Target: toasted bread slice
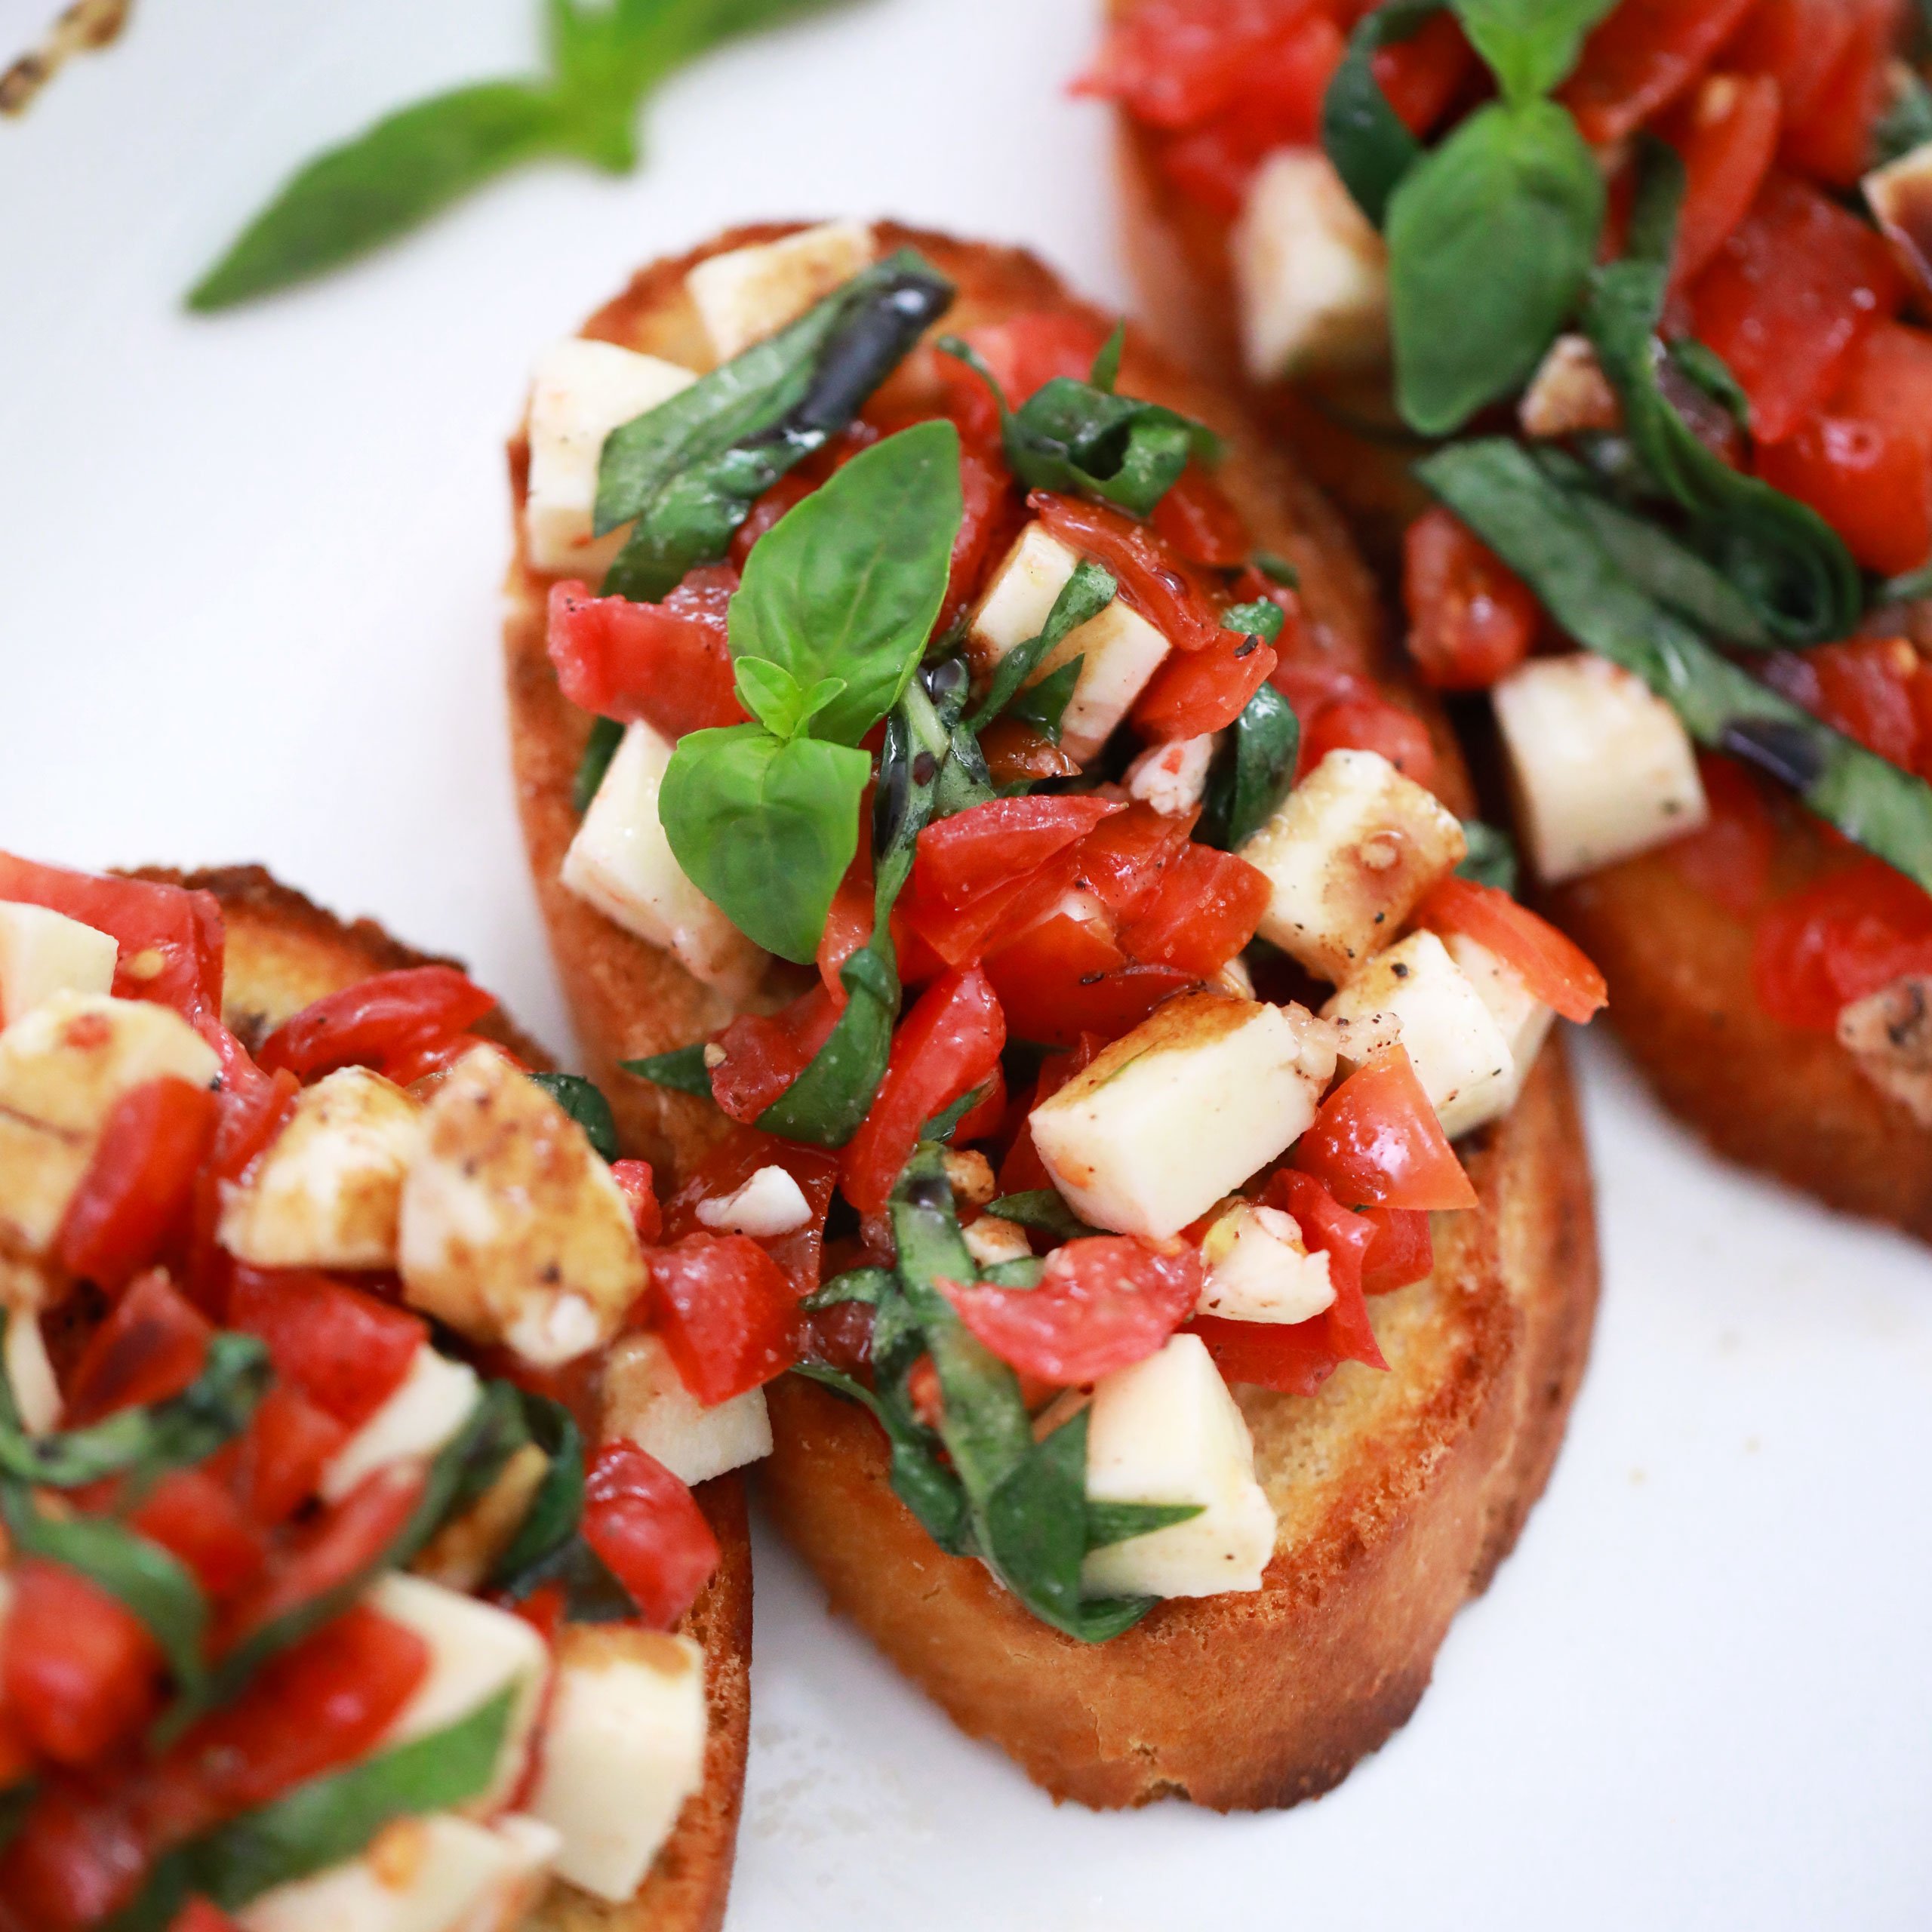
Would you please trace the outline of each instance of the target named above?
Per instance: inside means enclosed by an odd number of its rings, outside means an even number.
[[[1164,1604],[1124,1638],[1088,1647],[1031,1619],[974,1562],[940,1553],[891,1493],[876,1432],[861,1414],[820,1389],[784,1379],[770,1390],[777,1448],[762,1476],[774,1516],[823,1578],[832,1599],[971,1731],[997,1741],[1054,1795],[1116,1806],[1177,1792],[1222,1808],[1287,1804],[1329,1788],[1408,1715],[1454,1610],[1488,1580],[1546,1478],[1589,1344],[1598,1284],[1592,1203],[1580,1129],[1560,1044],[1552,1042],[1514,1113],[1466,1149],[1481,1208],[1438,1221],[1435,1277],[1375,1304],[1388,1374],[1346,1366],[1312,1399],[1243,1391],[1261,1477],[1281,1519],[1276,1549],[1261,1592]],[[542,580],[519,550],[511,576],[507,641],[514,755],[530,856],[580,1029],[636,1145],[688,1159],[706,1129],[701,1109],[613,1074],[617,1059],[686,1043],[723,1015],[672,963],[563,893],[556,872],[573,827],[569,783],[589,722],[563,702],[544,653]],[[1184,378],[1130,331],[1120,386],[1203,419],[1227,438],[1220,479],[1247,515],[1258,543],[1298,565],[1306,623],[1338,666],[1369,671],[1381,663],[1374,587],[1331,512],[1281,451],[1267,447],[1224,395]],[[949,329],[1046,308],[1093,315],[1027,254],[885,226],[881,245],[918,248],[958,285]],[[683,278],[706,254],[787,233],[791,225],[737,230],[690,256],[653,265],[589,323],[586,333],[703,368],[712,359]],[[1466,779],[1440,719],[1432,715],[1451,804],[1467,809]],[[524,453],[512,447],[520,506]],[[915,361],[895,381],[920,380]]]
[[[680,1628],[706,1651],[708,1727],[703,1786],[690,1799],[636,1898],[611,1906],[558,1881],[528,1924],[534,1932],[713,1932],[722,1924],[734,1859],[747,1750],[752,1615],[750,1552],[743,1485],[734,1475],[701,1484],[695,1493],[721,1547],[721,1564]],[[193,872],[143,868],[134,877],[211,892],[221,903],[227,928],[223,1017],[251,1049],[278,1024],[311,1001],[377,973],[432,963],[365,918],[347,924],[278,882],[260,866],[236,866]],[[492,1014],[477,1029],[507,1046],[529,1066],[549,1066],[551,1057],[499,1014]]]

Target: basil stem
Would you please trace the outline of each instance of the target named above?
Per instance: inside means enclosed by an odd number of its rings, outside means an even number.
[[[624,725],[614,719],[601,716],[593,718],[573,783],[572,795],[573,808],[580,817],[589,810],[624,736]]]
[[[1271,685],[1264,682],[1253,694],[1229,733],[1208,778],[1203,837],[1210,843],[1235,851],[1267,823],[1292,786],[1299,755],[1300,729],[1298,717],[1284,697]]]
[[[1081,1221],[1058,1192],[1048,1187],[999,1196],[986,1207],[986,1214],[1065,1241],[1093,1235],[1100,1231]]]
[[[705,1062],[706,1042],[700,1041],[663,1054],[618,1062],[620,1070],[669,1090],[708,1100],[713,1097],[710,1075]]]
[[[935,1454],[936,1439],[912,1421],[900,1405],[888,1403],[858,1380],[823,1363],[809,1360],[795,1364],[791,1372],[832,1389],[867,1409],[887,1435],[891,1451],[891,1481],[893,1489],[940,1549],[961,1554],[967,1515],[964,1494],[957,1476],[943,1466]]]
[[[1371,224],[1381,228],[1396,186],[1423,155],[1423,146],[1396,113],[1374,74],[1374,56],[1385,48],[1412,38],[1445,5],[1445,0],[1385,0],[1355,26],[1344,60],[1330,83],[1322,104],[1321,146],[1352,196]]]
[[[583,1076],[559,1072],[537,1072],[529,1076],[543,1089],[583,1131],[594,1150],[608,1163],[619,1158],[620,1147],[614,1118],[608,1099],[594,1083]]]
[[[1058,593],[1040,634],[1015,646],[998,660],[982,700],[966,718],[968,727],[977,732],[1006,709],[1038,666],[1072,632],[1092,620],[1112,602],[1118,591],[1117,580],[1103,565],[1091,559],[1082,558]]]
[[[1466,847],[1466,857],[1455,869],[1455,875],[1515,895],[1520,864],[1514,842],[1507,832],[1482,820],[1472,819],[1462,821]]]

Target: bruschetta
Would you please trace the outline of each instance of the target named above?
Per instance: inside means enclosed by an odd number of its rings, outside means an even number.
[[[1116,0],[1103,51],[1082,85],[1116,101],[1128,245],[1154,325],[1198,368],[1238,371],[1402,577],[1417,671],[1441,689],[1493,691],[1502,765],[1546,905],[1607,974],[1615,1025],[1661,1095],[1720,1149],[1850,1211],[1932,1234],[1932,92],[1909,63],[1916,15],[1892,0],[1706,0],[1695,5],[1532,9],[1509,20],[1476,8]]]
[[[512,1932],[512,1928],[716,1928],[728,1894],[746,1746],[751,1583],[741,1486],[685,1420],[675,1434],[646,1398],[660,1336],[635,1321],[657,1203],[643,1163],[611,1163],[608,1118],[588,1084],[561,1075],[460,968],[325,912],[257,868],[91,877],[0,854],[0,1924],[14,1932],[138,1925],[175,1932]]]
[[[1428,703],[1386,677],[1374,588],[1320,498],[1217,392],[1188,380],[1023,253],[879,223],[746,227],[652,267],[540,362],[511,458],[517,525],[506,640],[517,785],[536,884],[582,1038],[630,1143],[679,1179],[654,1272],[749,1276],[761,1247],[801,1292],[761,1482],[773,1515],[848,1614],[968,1730],[997,1742],[1054,1794],[1115,1807],[1176,1792],[1220,1809],[1285,1804],[1328,1788],[1410,1714],[1454,1610],[1487,1580],[1545,1482],[1589,1345],[1597,1272],[1586,1156],[1553,1015],[1589,1016],[1601,986],[1577,949],[1469,869],[1491,856],[1454,746]]]

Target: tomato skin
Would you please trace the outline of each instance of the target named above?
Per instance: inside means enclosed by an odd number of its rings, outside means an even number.
[[[1236,568],[1247,562],[1252,544],[1245,519],[1214,477],[1194,459],[1156,503],[1151,520],[1155,529],[1183,560],[1210,568]]]
[[[994,785],[1003,787],[1018,782],[1077,775],[1079,764],[1050,739],[1021,719],[1004,715],[989,722],[980,736],[980,747]]]
[[[190,1899],[170,1924],[168,1932],[239,1932],[235,1921],[205,1897],[198,1895]]]
[[[1131,964],[1118,946],[1091,925],[1060,913],[1036,925],[989,957],[985,967],[1012,1036],[1050,1047],[1074,1047],[1084,1033],[1110,1041],[1126,1033],[1166,999],[1198,983],[1195,974],[1171,966]]]
[[[1078,849],[1069,847],[1033,869],[994,887],[957,911],[912,888],[903,894],[894,913],[901,975],[909,983],[922,977],[910,955],[915,946],[924,946],[946,966],[961,969],[997,950],[1007,940],[1044,918],[1075,881],[1081,866]]]
[[[1409,526],[1404,540],[1404,598],[1410,622],[1407,648],[1425,682],[1439,690],[1486,690],[1527,658],[1540,626],[1540,611],[1534,594],[1466,526],[1439,505],[1431,508]]]
[[[1321,707],[1312,720],[1305,721],[1297,764],[1297,779],[1316,768],[1332,749],[1358,749],[1377,752],[1411,781],[1428,789],[1437,774],[1438,761],[1426,724],[1415,714],[1377,695],[1345,699]]]
[[[89,1780],[57,1775],[45,1780],[0,1860],[0,1909],[9,1912],[5,1923],[28,1932],[78,1932],[78,1927],[98,1926],[133,1902],[150,1863],[135,1821],[126,1805],[97,1792]]]
[[[241,1183],[260,1155],[288,1121],[300,1089],[295,1075],[285,1069],[266,1079],[225,1089],[218,1097],[219,1109],[213,1147],[195,1181],[188,1266],[188,1286],[197,1304],[206,1312],[218,1315],[225,1309],[235,1263],[217,1239],[226,1184]]]
[[[1775,488],[1810,506],[1842,537],[1860,564],[1883,575],[1900,574],[1913,570],[1932,553],[1932,470],[1922,439],[1912,427],[1883,418],[1854,417],[1829,414],[1808,418],[1788,439],[1758,451],[1756,473]]]
[[[618,1441],[599,1449],[588,1468],[583,1533],[587,1542],[637,1601],[645,1623],[660,1630],[672,1628],[690,1608],[718,1566],[721,1555],[716,1539],[688,1487],[635,1444]]]
[[[1076,552],[1103,563],[1116,576],[1122,598],[1164,634],[1174,648],[1185,651],[1207,648],[1222,635],[1219,611],[1181,558],[1157,532],[1114,509],[1045,491],[1035,491],[1027,501],[1048,532]]]
[[[135,1529],[177,1557],[192,1571],[211,1598],[230,1595],[260,1572],[268,1549],[261,1530],[239,1505],[231,1490],[202,1468],[174,1470],[165,1476],[128,1519]]]
[[[611,1174],[626,1198],[641,1243],[647,1247],[657,1241],[662,1229],[662,1212],[654,1189],[652,1164],[641,1159],[623,1158],[611,1163]]]
[[[1724,52],[1724,65],[1737,71],[1774,80],[1779,86],[1784,116],[1798,121],[1808,115],[1826,81],[1829,81],[1857,26],[1857,9],[1842,0],[1758,0]]]
[[[937,820],[921,831],[917,842],[911,886],[918,897],[954,911],[1042,864],[1089,834],[1100,821],[1123,809],[1118,803],[1091,795],[998,798]]]
[[[1874,129],[1888,100],[1888,66],[1902,41],[1900,0],[1846,0],[1851,22],[1843,50],[1823,70],[1814,99],[1789,117],[1781,147],[1783,163],[1795,171],[1841,189],[1854,187],[1871,162]]]
[[[1775,654],[1764,662],[1764,676],[1773,688],[1891,763],[1912,771],[1924,754],[1918,691],[1927,675],[1912,645],[1903,638],[1871,639],[1818,647],[1801,653]]]
[[[1305,0],[1145,0],[1117,18],[1089,70],[1075,85],[1075,93],[1115,100],[1147,125],[1171,129],[1198,126],[1235,102],[1284,35],[1292,32],[1312,9]]]
[[[801,1297],[814,1291],[820,1284],[825,1220],[838,1179],[838,1159],[832,1152],[741,1127],[734,1129],[706,1153],[678,1191],[663,1205],[663,1239],[672,1243],[704,1230],[697,1211],[702,1201],[733,1193],[761,1167],[778,1164],[792,1176],[812,1210],[811,1218],[798,1229],[758,1242],[789,1278],[795,1296]]]
[[[400,1386],[409,1372],[418,1349],[428,1345],[429,1325],[420,1317],[322,1274],[300,1270],[271,1270],[242,1267],[235,1270],[228,1315],[229,1326],[258,1337],[266,1343],[277,1372],[325,1412],[352,1430],[369,1420]]]
[[[1429,1277],[1435,1263],[1429,1214],[1419,1210],[1373,1207],[1361,1210],[1361,1217],[1371,1223],[1376,1231],[1363,1256],[1362,1290],[1367,1295],[1392,1292]]]
[[[1504,961],[1521,976],[1533,995],[1566,1019],[1583,1025],[1607,1002],[1607,989],[1604,977],[1580,949],[1557,929],[1497,888],[1451,875],[1434,888],[1415,913],[1416,922],[1438,932],[1463,932]]]
[[[1753,988],[1761,1008],[1774,1019],[1804,1031],[1829,1032],[1843,1006],[1883,988],[1904,974],[1932,973],[1932,898],[1875,859],[1863,859],[1776,903],[1761,920],[1753,940]]]
[[[1558,98],[1571,109],[1586,140],[1598,145],[1627,137],[1686,90],[1749,11],[1754,0],[1623,0],[1589,35],[1577,69],[1558,91]]]
[[[264,1072],[291,1071],[305,1081],[352,1063],[386,1071],[392,1058],[469,1029],[497,1005],[495,998],[452,966],[432,964],[377,974],[311,1004],[276,1029],[263,1043],[257,1060]]]
[[[81,1426],[118,1410],[162,1401],[186,1389],[201,1373],[213,1329],[158,1269],[139,1277],[89,1340],[68,1383],[64,1426]]]
[[[783,1372],[798,1358],[797,1297],[786,1277],[762,1247],[746,1235],[693,1233],[651,1255],[651,1326],[660,1334],[686,1387],[702,1404],[710,1407],[755,1389]]]
[[[1431,17],[1410,38],[1379,50],[1371,61],[1375,78],[1398,117],[1418,138],[1439,123],[1480,66],[1478,59],[1453,14],[1445,11]]]
[[[724,1056],[710,1070],[712,1097],[721,1110],[734,1120],[749,1125],[788,1090],[829,1037],[841,1010],[820,984],[773,1015],[745,1014],[733,1020],[714,1043]]]
[[[1201,1293],[1201,1273],[1198,1252],[1186,1245],[1168,1256],[1127,1236],[1106,1235],[1075,1238],[1052,1251],[1038,1287],[1029,1291],[941,1281],[940,1286],[971,1332],[1010,1366],[1057,1387],[1088,1383],[1155,1353],[1192,1312]]]
[[[1132,725],[1143,738],[1153,743],[1185,739],[1223,729],[1238,720],[1253,694],[1269,679],[1278,660],[1276,651],[1258,637],[1223,629],[1217,641],[1194,653],[1171,652],[1154,673],[1131,710]]]
[[[1340,1201],[1413,1210],[1456,1210],[1475,1207],[1478,1198],[1401,1048],[1399,1044],[1381,1049],[1331,1091],[1294,1152],[1294,1169],[1315,1177]]]
[[[1766,75],[1713,74],[1668,118],[1662,131],[1684,160],[1687,181],[1671,269],[1672,287],[1681,288],[1705,267],[1749,212],[1777,154],[1782,103],[1779,83]]]
[[[1096,897],[1117,921],[1130,921],[1140,915],[1152,901],[1164,875],[1187,848],[1198,810],[1170,816],[1158,813],[1144,802],[1134,801],[1121,813],[1102,823],[1080,844],[1075,884]]]
[[[242,1435],[211,1460],[208,1468],[232,1486],[254,1521],[264,1528],[273,1528],[288,1519],[315,1491],[323,1469],[348,1438],[349,1429],[286,1383],[272,1386]]]
[[[964,339],[990,369],[1009,407],[1017,408],[1048,381],[1060,377],[1084,380],[1109,331],[1107,325],[1092,316],[1057,309],[1023,312],[964,331]],[[988,413],[975,426],[981,436],[998,437],[998,423],[980,378],[948,358],[948,367],[961,373],[948,381],[986,403]]]
[[[1272,889],[1266,875],[1245,860],[1201,844],[1189,843],[1164,874],[1155,894],[1140,914],[1121,931],[1121,943],[1130,956],[1143,964],[1168,965],[1204,977],[1217,971],[1249,944],[1269,903]]]
[[[93,1761],[143,1721],[153,1707],[161,1656],[153,1638],[128,1607],[78,1573],[29,1557],[12,1566],[13,1595],[0,1646],[0,1681],[10,1721],[41,1755],[64,1765]]]

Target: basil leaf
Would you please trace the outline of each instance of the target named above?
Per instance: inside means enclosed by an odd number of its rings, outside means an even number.
[[[559,1072],[537,1072],[528,1076],[550,1096],[583,1131],[595,1152],[607,1162],[617,1160],[620,1151],[615,1121],[608,1099],[595,1084],[583,1076]]]
[[[202,1373],[184,1392],[158,1403],[122,1410],[90,1426],[35,1437],[24,1431],[8,1378],[0,1374],[0,1472],[35,1486],[68,1490],[113,1476],[131,1475],[143,1491],[167,1472],[202,1461],[245,1429],[272,1376],[266,1345],[253,1336],[223,1331],[211,1338]],[[0,1309],[0,1346],[10,1316]]]
[[[1038,1286],[1043,1277],[1045,1263],[1042,1258],[1029,1255],[992,1264],[982,1270],[982,1279],[995,1286],[1031,1290]]]
[[[1263,598],[1231,607],[1223,615],[1220,627],[1262,638],[1263,641],[1272,645],[1280,635],[1286,616],[1281,606],[1271,599]]]
[[[984,1212],[1029,1229],[1069,1240],[1099,1232],[1079,1219],[1057,1192],[1050,1188],[1026,1191],[1000,1196],[988,1204]]]
[[[1472,45],[1494,73],[1506,97],[1513,101],[1531,100],[1551,91],[1575,69],[1587,32],[1616,5],[1616,0],[1454,0],[1454,9]]]
[[[626,728],[617,721],[599,716],[593,719],[572,784],[573,810],[580,816],[587,811],[621,743]]]
[[[1365,217],[1378,229],[1383,226],[1391,198],[1402,179],[1422,157],[1424,149],[1391,106],[1374,72],[1374,56],[1383,48],[1412,38],[1445,5],[1445,0],[1386,0],[1355,24],[1346,54],[1324,96],[1321,137],[1324,150]]]
[[[1204,1506],[1196,1504],[1115,1503],[1088,1502],[1086,1509],[1086,1548],[1090,1552],[1185,1521],[1201,1514]]]
[[[923,423],[885,439],[853,459],[786,515],[754,545],[728,612],[731,651],[743,670],[747,660],[762,660],[787,674],[798,691],[837,686],[808,721],[814,736],[853,746],[900,700],[918,663],[947,589],[953,544],[962,519],[958,431],[943,420]]]
[[[820,712],[846,688],[844,678],[825,677],[806,689],[784,666],[753,657],[739,657],[734,664],[734,683],[737,695],[749,715],[776,736],[786,740],[800,734]]]
[[[1932,91],[1919,74],[1901,63],[1894,69],[1895,94],[1873,130],[1871,168],[1881,168],[1932,142]]]
[[[883,1291],[895,1279],[890,1268],[867,1265],[851,1269],[829,1280],[799,1303],[808,1312],[852,1302],[875,1306]]]
[[[1018,693],[1007,707],[1008,715],[1029,724],[1057,746],[1060,742],[1065,712],[1072,699],[1084,663],[1084,653],[1058,666],[1044,678]]]
[[[1749,397],[1721,356],[1692,337],[1673,337],[1666,345],[1666,353],[1678,372],[1726,411],[1741,429],[1749,429],[1750,411]]]
[[[1290,589],[1298,589],[1300,583],[1300,571],[1291,561],[1270,552],[1257,551],[1253,559],[1255,568],[1278,584]]]
[[[1072,632],[1092,620],[1110,604],[1118,590],[1116,580],[1102,565],[1083,558],[1057,595],[1041,633],[1020,644],[999,660],[982,700],[966,720],[970,728],[977,731],[1007,709],[1037,667]]]
[[[1250,697],[1211,770],[1206,799],[1207,837],[1226,851],[1235,851],[1267,823],[1292,786],[1299,755],[1300,728],[1298,716],[1274,686],[1264,683]]]
[[[1088,382],[1097,390],[1111,394],[1116,388],[1125,343],[1125,321],[1118,321],[1097,355],[1091,368]]]
[[[709,1100],[713,1097],[709,1072],[705,1063],[706,1042],[700,1041],[660,1054],[618,1062],[620,1070],[670,1090]]]
[[[1567,112],[1546,101],[1515,106],[1493,103],[1470,116],[1404,178],[1389,205],[1390,297],[1398,404],[1407,423],[1426,435],[1448,434],[1479,409],[1517,388],[1533,374],[1586,284],[1605,211],[1605,188],[1593,156]]]
[[[1497,888],[1514,896],[1518,882],[1519,862],[1514,842],[1507,832],[1478,819],[1462,821],[1467,848],[1464,859],[1455,869],[1455,875]]]
[[[927,1121],[921,1131],[920,1139],[941,1145],[949,1144],[961,1121],[992,1092],[992,1083],[989,1081],[970,1091]]]
[[[549,1466],[516,1532],[491,1567],[490,1585],[517,1598],[529,1594],[519,1583],[530,1571],[549,1559],[576,1534],[581,1518],[585,1494],[584,1447],[581,1435],[569,1410],[555,1400],[525,1391],[520,1392],[524,1422],[531,1440],[549,1457]]]
[[[988,801],[995,795],[983,753],[962,715],[971,677],[964,659],[953,657],[926,667],[908,688],[901,706],[915,770],[921,768],[919,755],[924,753],[934,761],[931,816],[946,817]]]
[[[611,433],[602,448],[594,525],[598,535],[634,521],[635,528],[604,582],[604,592],[645,601],[660,600],[694,565],[721,557],[755,499],[847,425],[952,299],[952,286],[914,252],[903,250],[869,267],[776,335],[753,345],[658,406]]]
[[[795,1363],[789,1372],[829,1388],[868,1409],[887,1434],[891,1450],[890,1480],[893,1490],[940,1548],[962,1554],[967,1521],[966,1499],[958,1478],[939,1463],[924,1434],[909,1424],[900,1412],[855,1378],[816,1361]]]

